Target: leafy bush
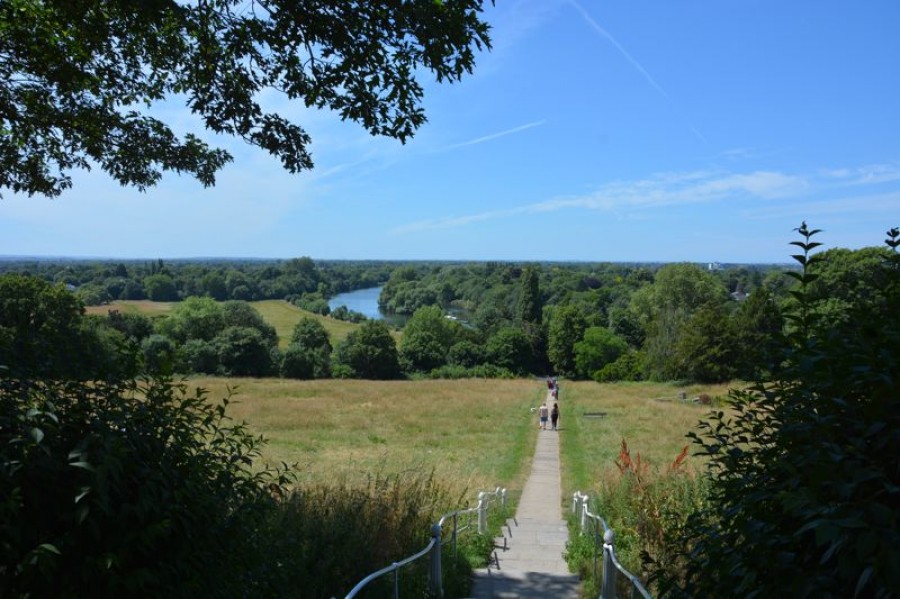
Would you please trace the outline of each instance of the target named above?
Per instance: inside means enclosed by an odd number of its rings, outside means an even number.
[[[270,489],[280,489],[287,481],[283,473],[253,468],[252,461],[258,454],[260,440],[224,416],[227,403],[210,404],[201,390],[189,395],[184,387],[164,377],[130,384],[24,382],[10,379],[0,380],[0,595],[7,597],[51,597],[118,596],[141,597],[241,596],[242,578],[255,562],[259,526],[273,506]]]
[[[693,440],[710,461],[710,503],[689,518],[683,540],[668,551],[679,555],[682,568],[648,555],[663,597],[731,596],[788,597],[896,597],[900,592],[900,484],[897,466],[900,456],[900,296],[899,230],[891,229],[887,243],[893,251],[879,263],[871,293],[849,304],[847,318],[822,320],[816,297],[808,294],[810,284],[816,280],[819,257],[810,252],[820,244],[811,240],[818,232],[803,225],[798,229],[803,239],[792,243],[803,251],[794,257],[803,269],[794,275],[800,287],[792,292],[797,304],[784,315],[790,327],[782,342],[783,360],[768,379],[730,394],[730,411],[715,411]]]
[[[518,375],[502,367],[491,364],[482,364],[472,367],[467,367],[451,365],[446,365],[431,371],[426,378],[437,379],[453,379],[474,378],[497,379],[512,379],[517,377]]]
[[[590,327],[584,331],[582,340],[574,344],[574,353],[575,371],[581,378],[592,378],[594,374],[605,366],[615,362],[628,348],[627,342],[604,327]]]
[[[484,362],[485,358],[485,352],[482,346],[470,341],[465,340],[456,343],[450,347],[448,354],[448,361],[452,366],[473,367]]]
[[[343,304],[330,312],[330,316],[335,319],[355,323],[365,322],[367,319],[365,315],[359,312],[351,310],[344,305]]]
[[[634,457],[623,438],[617,462],[618,473],[601,480],[591,507],[592,512],[600,514],[614,531],[616,556],[626,569],[637,575],[641,570],[641,554],[648,552],[663,556],[670,540],[681,536],[689,514],[696,512],[705,502],[707,494],[706,480],[687,465],[687,447],[664,469],[643,460],[638,452]],[[593,535],[578,533],[567,546],[566,558],[571,567],[580,573],[585,583],[585,595],[590,596],[599,594],[600,572],[594,577],[593,563],[595,552]]]
[[[219,367],[219,359],[216,345],[212,342],[206,341],[199,339],[190,339],[180,349],[180,353],[182,366],[180,371],[190,374],[217,374]]]
[[[246,376],[259,377],[268,375],[272,370],[272,358],[269,344],[257,328],[230,326],[223,330],[213,341],[217,351],[220,373],[226,376]]]
[[[141,346],[144,362],[144,372],[151,374],[171,374],[173,371],[177,362],[176,355],[176,347],[173,341],[165,335],[153,334],[141,341]]]
[[[396,344],[386,324],[382,321],[369,320],[363,323],[360,328],[350,333],[337,347],[335,353],[335,376],[338,377],[337,364],[349,368],[355,378],[382,380],[399,378],[401,374]]]
[[[603,366],[599,371],[595,371],[592,377],[596,382],[635,381],[642,380],[642,358],[639,352],[631,350],[626,352],[621,355],[614,361]]]
[[[0,363],[8,368],[12,377],[76,377],[91,378],[80,365],[85,354],[80,327],[84,312],[84,305],[61,284],[52,284],[35,277],[7,274],[0,277]]]
[[[506,327],[500,329],[487,340],[486,351],[489,361],[493,364],[521,375],[527,374],[533,368],[533,357],[531,341],[526,332],[516,327]]]
[[[288,346],[282,354],[279,369],[279,373],[281,377],[306,380],[326,378],[331,378],[330,354],[323,348],[308,348],[295,343]]]
[[[325,316],[329,315],[330,309],[328,302],[320,293],[307,293],[297,297],[292,296],[286,299],[291,303],[299,307],[304,310],[317,314]]]
[[[401,366],[405,372],[427,372],[439,367],[446,362],[446,351],[435,335],[427,331],[421,331],[409,335],[405,335],[400,345],[398,355]]]

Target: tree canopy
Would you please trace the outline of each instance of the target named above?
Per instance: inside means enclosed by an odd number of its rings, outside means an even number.
[[[344,120],[355,120],[371,133],[405,141],[427,120],[421,106],[424,90],[417,78],[429,70],[438,82],[455,81],[473,69],[476,51],[490,46],[487,24],[480,19],[483,0],[424,0],[404,3],[391,0],[324,0],[313,3],[284,0],[216,0],[201,2],[178,0],[78,0],[11,0],[0,3],[0,172],[0,187],[23,193],[56,196],[72,185],[70,170],[100,167],[118,182],[144,190],[158,182],[164,170],[188,173],[207,186],[215,184],[215,173],[233,157],[225,150],[212,147],[193,130],[179,137],[170,124],[153,116],[152,106],[167,100],[183,102],[209,132],[237,137],[272,154],[292,173],[313,167],[308,133],[299,125],[263,107],[262,97],[273,90],[308,107],[332,110]]]

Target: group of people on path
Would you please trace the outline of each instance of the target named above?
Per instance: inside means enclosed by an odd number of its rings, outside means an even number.
[[[539,420],[539,428],[542,430],[547,430],[548,422],[548,418],[552,427],[550,430],[558,431],[558,426],[560,415],[558,404],[558,392],[559,388],[556,379],[548,376],[547,383],[549,395],[553,400],[553,405],[552,409],[547,407],[547,401],[543,402],[538,410]]]

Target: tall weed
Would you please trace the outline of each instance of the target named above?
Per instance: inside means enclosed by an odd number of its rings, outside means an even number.
[[[659,467],[643,459],[640,453],[633,454],[623,438],[616,463],[617,469],[603,476],[595,489],[590,511],[601,515],[615,534],[614,546],[617,558],[626,569],[642,578],[642,555],[652,554],[657,561],[670,559],[667,549],[669,539],[678,538],[688,516],[703,506],[707,495],[707,483],[688,463],[687,446],[667,466]],[[587,593],[596,588],[599,593],[599,572],[594,576],[594,551],[593,532],[583,535],[575,535],[576,540],[568,545],[567,554],[570,564],[582,575]],[[602,540],[602,529],[598,535]]]
[[[431,474],[409,471],[399,474],[374,474],[365,485],[343,482],[323,482],[296,489],[286,496],[265,529],[268,557],[264,575],[255,577],[253,592],[258,595],[317,599],[344,595],[366,576],[422,550],[429,543],[431,527],[442,514],[464,505],[464,499],[453,494]],[[461,538],[460,561],[454,562],[449,542],[444,548],[444,587],[465,593],[471,569],[468,558],[477,559],[471,546],[478,547],[477,535],[468,535]],[[422,596],[426,593],[428,560],[426,556],[399,570],[400,596]],[[395,575],[389,574],[368,584],[358,597],[391,597]]]

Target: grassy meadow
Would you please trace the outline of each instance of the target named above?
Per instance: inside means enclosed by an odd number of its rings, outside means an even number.
[[[409,469],[433,469],[442,480],[456,481],[461,489],[477,490],[501,485],[520,490],[527,476],[537,428],[535,416],[529,411],[545,398],[546,388],[541,379],[385,381],[336,380],[300,381],[281,379],[226,379],[194,378],[191,383],[206,388],[213,399],[225,396],[229,387],[235,389],[230,414],[237,419],[244,420],[269,440],[263,459],[271,463],[297,463],[301,481],[316,481],[336,477],[360,480],[373,471],[391,473]],[[685,434],[693,429],[709,408],[679,399],[682,392],[689,399],[704,393],[716,398],[727,395],[728,385],[688,386],[660,383],[630,383],[560,382],[562,482],[565,502],[574,490],[591,490],[618,473],[615,463],[623,439],[627,441],[633,458],[638,455],[653,468],[666,468],[686,444]],[[323,323],[335,345],[360,325],[315,315],[278,299],[251,303],[277,331],[281,348],[286,346],[296,322],[308,315]],[[161,316],[170,311],[174,303],[141,301],[117,301],[105,306],[89,307],[88,313],[105,313],[111,310]],[[694,457],[687,458],[687,467],[699,467]]]
[[[453,482],[459,492],[506,486],[516,497],[528,475],[536,434],[555,434],[538,430],[536,415],[530,411],[544,400],[547,390],[541,379],[381,381],[194,378],[190,384],[206,388],[214,400],[233,392],[229,413],[269,439],[263,455],[264,462],[297,464],[301,483],[335,479],[362,481],[373,472],[394,473],[410,469],[433,470],[438,479]],[[708,411],[708,407],[677,399],[682,391],[690,398],[702,393],[724,397],[728,386],[679,386],[655,383],[604,384],[563,381],[560,390],[562,473],[564,503],[574,490],[590,491],[605,477],[618,472],[615,465],[622,439],[626,439],[633,455],[664,469],[688,442],[684,437]],[[585,417],[585,413],[605,412],[604,417]]]
[[[727,396],[729,385],[695,385],[681,386],[665,383],[634,382],[603,384],[591,382],[566,382],[561,384],[560,396],[561,422],[561,458],[564,464],[562,476],[564,493],[594,488],[600,480],[618,472],[615,462],[619,455],[622,440],[626,440],[633,460],[640,452],[641,460],[650,464],[650,468],[666,468],[689,442],[685,437],[709,411],[710,407],[679,399],[682,392],[689,400],[701,394],[707,394],[714,398]],[[686,464],[690,468],[700,467],[690,448]]]
[[[86,306],[86,314],[105,315],[112,311],[118,311],[122,313],[140,313],[150,317],[161,316],[167,314],[176,303],[174,302],[156,302],[148,300],[117,300],[107,304],[96,306]]]
[[[283,349],[288,345],[295,325],[304,317],[312,317],[324,326],[330,337],[332,345],[335,346],[361,325],[339,320],[309,312],[282,300],[263,300],[250,303],[268,323],[275,327],[279,340],[279,347]],[[105,315],[114,310],[124,313],[140,313],[152,318],[167,315],[176,304],[175,302],[155,302],[147,300],[118,300],[104,305],[86,307],[86,313]],[[399,340],[400,336],[399,332],[393,332],[395,339]]]
[[[530,409],[541,401],[545,390],[538,380],[440,380],[400,381],[243,379],[195,378],[190,383],[208,389],[211,399],[221,398],[234,389],[229,412],[234,419],[243,420],[269,440],[262,458],[267,462],[297,464],[301,483],[328,480],[364,481],[372,472],[395,473],[411,469],[429,471],[433,468],[436,478],[452,484],[458,492],[492,489],[497,486],[520,490],[527,475],[537,431]]]

